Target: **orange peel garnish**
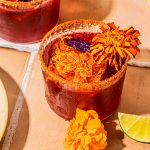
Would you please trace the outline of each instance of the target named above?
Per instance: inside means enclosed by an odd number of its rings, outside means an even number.
[[[77,108],[76,112],[76,116],[70,122],[70,126],[69,126],[67,131],[67,135],[65,139],[64,145],[66,150],[103,150],[106,148],[107,144],[106,139],[107,141],[107,133],[104,128],[104,126],[100,120],[96,111],[92,110],[85,111],[78,108]]]

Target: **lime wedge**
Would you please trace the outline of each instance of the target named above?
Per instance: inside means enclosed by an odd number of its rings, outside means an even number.
[[[118,113],[118,117],[120,125],[124,133],[131,138],[137,141],[146,143],[150,143],[150,117],[134,115],[122,113]]]

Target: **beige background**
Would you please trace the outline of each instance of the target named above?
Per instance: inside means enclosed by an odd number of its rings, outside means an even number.
[[[56,115],[49,107],[45,99],[44,93],[43,80],[38,57],[36,56],[34,61],[25,92],[21,91],[22,83],[28,64],[30,56],[30,53],[24,52],[19,52],[9,49],[0,48],[0,77],[4,84],[8,96],[9,108],[9,118],[8,125],[9,125],[11,116],[14,109],[19,92],[21,92],[24,103],[20,113],[18,124],[12,140],[8,143],[6,136],[3,137],[3,140],[0,144],[0,149],[4,149],[10,144],[9,150],[63,150],[63,142],[65,137],[66,129],[69,123]],[[103,20],[109,22],[114,20],[118,26],[125,27],[131,25],[139,29],[142,35],[141,38],[142,43],[140,54],[135,58],[138,60],[150,62],[150,42],[149,38],[150,32],[150,8],[147,1],[141,0],[94,0],[61,0],[60,15],[60,22],[80,18],[91,18],[99,20]],[[127,72],[122,95],[122,100],[118,111],[136,114],[150,114],[150,68],[141,68],[129,66]],[[106,130],[108,131],[108,145],[107,150],[150,150],[150,145],[137,142],[127,137],[120,129],[117,118],[117,112],[104,122]],[[5,135],[11,132],[7,129]],[[2,145],[5,139],[6,144]]]

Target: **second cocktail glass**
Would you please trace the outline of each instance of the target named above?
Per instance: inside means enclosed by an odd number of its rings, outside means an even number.
[[[41,0],[21,1],[21,0],[16,2],[9,0],[11,1],[5,0],[1,0],[0,3],[0,38],[2,38],[9,41],[17,43],[31,43],[36,42],[42,39],[45,34],[56,25],[58,20],[59,14],[59,10],[60,0]]]

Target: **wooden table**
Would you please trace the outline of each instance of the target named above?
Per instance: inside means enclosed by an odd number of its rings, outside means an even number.
[[[47,150],[63,150],[63,143],[65,136],[68,122],[56,115],[49,107],[45,99],[42,74],[39,62],[37,55],[33,53],[21,52],[12,49],[0,48],[0,77],[3,82],[7,92],[9,108],[9,116],[7,129],[0,145],[0,149],[5,150]],[[133,25],[140,30],[142,35],[141,38],[142,43],[141,49],[141,53],[137,56],[136,60],[146,61],[150,61],[150,42],[149,38],[150,32],[150,21],[150,8],[145,0],[136,0],[131,1],[127,0],[94,0],[96,1],[88,0],[61,0],[60,17],[60,22],[78,18],[91,18],[99,20],[109,21],[109,22],[114,20],[116,24],[124,27],[129,25]],[[150,68],[142,68],[129,66],[127,72],[122,95],[122,100],[120,105],[118,111],[135,114],[150,114]],[[117,116],[117,112],[104,122],[106,130],[108,131],[108,150],[150,150],[150,145],[137,142],[124,135],[118,124]]]

